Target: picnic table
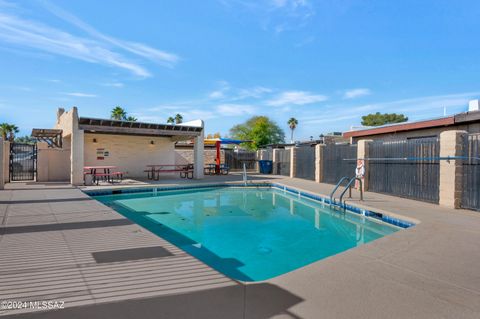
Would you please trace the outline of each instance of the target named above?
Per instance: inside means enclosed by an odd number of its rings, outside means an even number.
[[[204,173],[208,175],[216,175],[214,174],[221,175],[228,175],[229,171],[229,166],[225,164],[208,163],[204,169]]]
[[[100,179],[104,179],[108,182],[114,183],[114,177],[116,177],[121,180],[122,179],[123,179],[124,172],[122,172],[118,171],[118,167],[117,166],[105,165],[101,165],[99,166],[85,166],[84,169],[84,175],[88,174],[92,175],[93,182],[97,184],[98,185]]]
[[[193,177],[193,164],[152,164],[150,165],[146,165],[148,169],[144,171],[147,173],[147,178],[151,180],[159,180],[160,176],[160,173],[179,172],[181,178],[185,178],[192,179]]]

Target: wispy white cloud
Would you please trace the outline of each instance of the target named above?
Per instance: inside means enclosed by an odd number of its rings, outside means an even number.
[[[255,113],[256,112],[256,108],[255,107],[251,105],[241,104],[221,104],[216,107],[216,109],[220,116],[234,116],[251,115]]]
[[[357,89],[352,89],[345,91],[343,98],[346,99],[352,99],[360,97],[369,95],[371,94],[371,90],[367,88],[355,88]]]
[[[480,91],[467,92],[454,94],[427,96],[403,99],[381,103],[372,104],[371,106],[375,109],[381,112],[391,110],[397,112],[409,113],[407,112],[418,113],[421,111],[429,111],[430,114],[435,114],[439,116],[443,115],[443,111],[444,107],[449,108],[463,108],[467,109],[468,101],[476,97],[480,96]]]
[[[14,3],[8,1],[2,0],[0,0],[0,7],[15,8],[18,6]]]
[[[241,8],[246,10],[259,17],[262,28],[266,30],[272,30],[277,33],[281,33],[287,31],[305,27],[309,21],[315,14],[315,10],[313,4],[308,0],[219,0],[219,2],[229,9]]]
[[[325,95],[315,94],[305,91],[287,91],[281,93],[272,99],[268,100],[265,104],[272,106],[297,105],[302,105],[315,103],[325,101],[329,98]]]
[[[309,5],[309,1],[305,0],[270,0],[269,2],[275,7],[280,8],[289,7],[294,8],[303,7]]]
[[[225,95],[220,99],[215,99],[211,97],[180,101],[166,104],[161,104],[151,107],[136,110],[136,112],[131,112],[139,119],[145,121],[154,121],[165,122],[168,117],[179,113],[183,116],[185,121],[200,119],[206,120],[219,119],[225,117],[233,117],[256,114],[257,108],[254,104],[230,102],[237,97],[237,91],[236,89],[233,97]],[[227,82],[223,81],[219,84],[228,90],[230,87]],[[254,93],[249,91],[250,95]]]
[[[217,86],[218,88],[208,94],[208,97],[211,99],[220,99],[225,98],[226,94],[226,92],[230,90],[230,84],[226,81],[221,80],[223,81],[217,81]]]
[[[181,110],[185,110],[189,108],[189,106],[186,106],[182,104],[177,105],[173,104],[163,104],[155,106],[146,108],[145,111],[150,112],[164,112],[169,114],[173,112],[178,112]]]
[[[37,49],[58,55],[62,55],[92,63],[99,63],[117,67],[128,70],[139,76],[145,77],[150,76],[150,73],[142,67],[134,63],[130,62],[122,56],[104,47],[98,42],[88,39],[77,37],[57,29],[49,27],[43,24],[27,20],[10,15],[0,14],[0,40],[13,44],[20,45]]]
[[[224,91],[220,90],[215,90],[215,91],[210,92],[208,96],[213,99],[219,99],[224,97],[225,96]]]
[[[275,90],[262,86],[257,86],[246,88],[239,88],[233,87],[226,81],[219,81],[217,84],[218,88],[208,94],[208,98],[215,100],[220,100],[223,102],[234,102],[243,100],[248,99],[258,99]]]
[[[158,110],[153,115],[151,111],[145,110],[139,110],[130,113],[141,121],[147,122],[166,123],[168,117],[173,116],[179,112],[183,117],[184,121],[188,121],[200,119],[204,120],[208,120],[213,119],[218,117],[216,110],[194,109],[190,108],[186,109],[176,108],[172,110],[164,109],[162,112],[162,107],[154,107]],[[160,111],[162,113],[159,115]]]
[[[261,86],[256,86],[251,88],[239,89],[238,92],[237,96],[234,97],[234,99],[239,100],[249,98],[253,98],[257,99],[262,97],[266,94],[273,92],[273,89]]]
[[[306,37],[294,44],[294,46],[298,48],[306,46],[316,41],[316,37],[311,35]]]
[[[112,45],[118,49],[149,60],[169,66],[173,66],[179,59],[176,55],[155,49],[140,43],[123,41],[104,35],[71,14],[47,2],[44,2],[46,8],[56,15],[91,35],[91,38],[81,37],[36,21],[20,17],[15,14],[4,12],[0,13],[0,41],[14,45],[32,48],[55,55],[61,55],[88,62],[102,64],[127,70],[140,77],[148,77],[152,75],[144,66],[130,60],[122,54],[112,49]]]
[[[63,93],[66,95],[76,97],[86,97],[90,98],[97,97],[97,95],[96,94],[92,94],[79,92],[66,92],[68,93]]]
[[[345,120],[354,120],[349,124],[357,124],[361,121],[361,116],[375,112],[391,112],[402,113],[408,116],[410,120],[418,120],[427,118],[431,118],[443,116],[444,107],[454,112],[459,112],[467,110],[468,101],[476,97],[480,97],[480,91],[476,91],[453,94],[428,96],[396,100],[384,102],[361,105],[346,105],[340,104],[330,105],[324,109],[319,115],[311,114],[306,114],[299,118],[303,123],[308,125],[321,124],[332,122],[332,117],[325,117],[324,113],[335,114],[334,122]]]
[[[313,112],[304,113],[298,118],[300,122],[307,126],[313,126],[321,124],[323,125],[328,124],[332,127],[336,127],[337,130],[341,128],[338,127],[340,121],[347,121],[355,124],[359,123],[361,116],[365,115],[374,111],[376,106],[372,105],[368,105],[350,106],[338,105],[329,105],[321,110],[321,112]],[[329,114],[329,117],[324,115]]]
[[[101,84],[104,86],[110,87],[121,88],[125,86],[124,83],[118,82],[109,82]]]
[[[32,91],[34,90],[30,87],[15,85],[7,85],[3,86],[0,86],[1,87],[11,90],[18,90],[28,92]]]
[[[166,122],[167,117],[173,116],[178,113],[182,115],[185,121],[195,120],[199,119],[206,120],[217,118],[220,116],[213,106],[206,104],[209,100],[198,99],[200,100],[188,100],[172,103],[164,104],[160,104],[152,107],[148,107],[137,109],[136,112],[138,119],[147,117],[152,118],[157,118],[161,122]]]
[[[180,59],[177,55],[164,51],[153,48],[141,43],[120,40],[102,33],[91,26],[74,15],[48,1],[43,1],[44,6],[52,13],[63,20],[73,25],[86,32],[97,39],[101,40],[125,50],[153,61],[164,65],[171,66]]]

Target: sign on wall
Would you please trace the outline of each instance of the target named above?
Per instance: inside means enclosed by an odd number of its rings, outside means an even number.
[[[97,148],[96,151],[97,160],[104,160],[106,156],[107,158],[109,155],[109,151],[104,148]]]

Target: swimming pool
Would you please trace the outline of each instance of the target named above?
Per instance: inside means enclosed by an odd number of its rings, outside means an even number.
[[[401,228],[358,214],[336,210],[323,203],[272,187],[206,187],[202,188],[161,191],[152,190],[143,192],[105,195],[98,195],[94,198],[104,203],[131,220],[170,242],[214,268],[232,278],[245,281],[260,281],[280,275],[333,255],[393,233]]]

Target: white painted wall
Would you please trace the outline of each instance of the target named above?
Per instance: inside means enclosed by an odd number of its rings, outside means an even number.
[[[37,143],[38,150],[37,159],[37,182],[60,182],[70,181],[70,171],[71,167],[70,158],[70,149],[47,148],[49,146],[45,143]]]
[[[109,165],[118,166],[119,170],[128,172],[127,177],[136,178],[146,178],[146,174],[144,171],[149,164],[175,164],[175,154],[174,143],[169,137],[157,137],[135,136],[120,135],[100,134],[84,133],[84,166],[103,165]],[[104,160],[97,159],[97,150],[103,148],[109,152],[109,156],[104,157]],[[175,174],[164,174],[167,176],[171,176]],[[150,141],[154,142],[153,146]],[[96,138],[96,143],[93,142]]]

